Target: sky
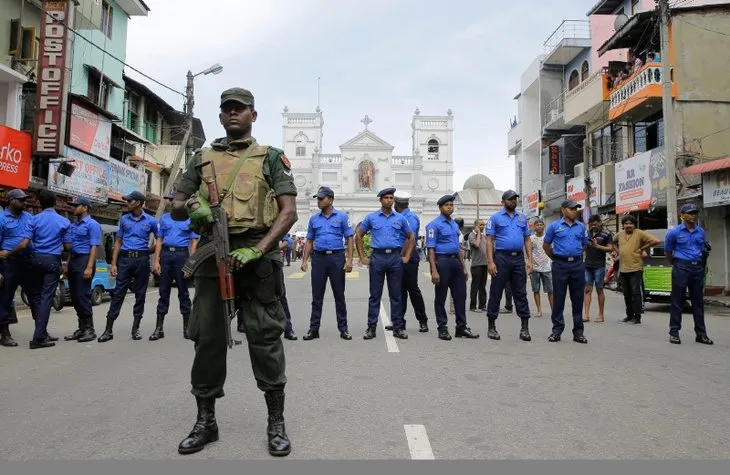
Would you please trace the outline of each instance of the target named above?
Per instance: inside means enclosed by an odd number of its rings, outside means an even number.
[[[374,121],[368,128],[395,147],[393,155],[410,155],[412,151],[410,123],[417,106],[423,115],[445,115],[450,108],[454,117],[454,187],[457,192],[469,176],[478,172],[490,177],[498,189],[514,188],[514,162],[507,155],[507,135],[511,118],[516,116],[520,75],[543,49],[543,43],[564,19],[583,19],[596,0],[512,0],[504,3],[484,0],[452,0],[448,2],[429,0],[207,0],[144,0],[150,8],[149,17],[132,17],[128,30],[127,63],[173,89],[184,93],[187,70],[197,73],[218,62],[224,67],[222,74],[196,76],[194,115],[202,120],[208,141],[225,134],[218,120],[220,92],[230,87],[245,87],[253,92],[259,116],[252,132],[259,143],[282,147],[282,111],[286,105],[290,112],[314,112],[318,98],[317,77],[320,81],[320,105],[324,118],[323,153],[340,153],[339,146],[363,130],[362,118],[367,114]],[[182,110],[184,98],[126,69],[128,75],[143,82],[172,105]]]

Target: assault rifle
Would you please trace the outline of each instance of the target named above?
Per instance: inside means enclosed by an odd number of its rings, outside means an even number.
[[[232,348],[234,344],[241,345],[242,341],[232,339],[230,326],[238,311],[235,302],[235,294],[233,274],[228,263],[228,258],[230,250],[227,215],[220,202],[220,197],[215,178],[216,174],[214,164],[210,161],[205,161],[194,168],[201,169],[209,164],[211,168],[211,176],[204,176],[203,180],[208,189],[208,200],[213,218],[212,229],[212,241],[200,247],[186,262],[183,267],[183,274],[192,275],[197,268],[206,260],[214,256],[218,272],[220,298],[225,303],[225,325],[228,348]],[[193,201],[190,207],[194,210],[197,204]]]

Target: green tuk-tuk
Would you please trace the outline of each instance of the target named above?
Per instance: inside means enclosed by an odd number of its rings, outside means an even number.
[[[644,287],[643,291],[644,301],[651,302],[667,302],[670,298],[672,286],[672,266],[665,256],[664,249],[664,240],[668,231],[666,228],[659,230],[647,230],[648,233],[660,240],[660,244],[648,250],[648,256],[644,259],[643,278]]]

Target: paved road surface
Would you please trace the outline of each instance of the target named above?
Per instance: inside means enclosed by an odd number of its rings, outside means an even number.
[[[309,277],[293,266],[286,268],[288,294],[299,341],[286,341],[289,381],[285,416],[293,445],[292,459],[521,459],[730,458],[730,371],[730,319],[726,309],[708,309],[707,325],[716,345],[709,347],[694,343],[690,316],[681,346],[670,345],[667,340],[668,306],[650,305],[642,326],[626,326],[616,323],[623,317],[621,296],[609,291],[605,324],[587,323],[588,346],[575,343],[569,338],[558,344],[548,343],[550,318],[532,319],[533,342],[519,341],[519,321],[515,315],[500,315],[501,342],[487,339],[484,313],[468,313],[471,328],[483,335],[479,340],[437,340],[432,309],[433,290],[427,275],[420,276],[432,328],[430,333],[411,332],[408,341],[395,340],[380,327],[376,340],[363,341],[367,303],[367,269],[357,268],[346,283],[353,341],[338,338],[331,295],[327,293],[320,340],[301,341],[308,325],[310,300]],[[176,445],[191,429],[196,411],[188,383],[193,344],[181,338],[181,320],[174,304],[166,328],[166,339],[154,343],[146,340],[154,326],[157,291],[150,286],[141,342],[130,339],[132,297],[125,303],[112,343],[59,342],[55,348],[31,351],[26,346],[33,330],[30,315],[24,311],[13,331],[21,346],[14,349],[0,348],[0,410],[4,432],[0,445],[4,459],[177,459]],[[245,345],[231,351],[226,396],[217,404],[221,440],[190,458],[266,459],[264,401],[253,380]],[[52,314],[51,333],[60,337],[73,331],[76,319],[70,307]],[[107,302],[95,308],[97,333],[102,333]]]

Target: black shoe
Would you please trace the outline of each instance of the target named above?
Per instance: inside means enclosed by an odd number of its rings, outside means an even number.
[[[267,428],[268,448],[270,455],[275,456],[287,456],[291,451],[291,444],[286,432],[284,418],[283,414],[284,408],[285,395],[283,391],[269,391],[265,392],[265,398],[268,410],[268,424]]]
[[[473,333],[469,327],[464,327],[466,328],[457,328],[454,336],[457,338],[477,339],[481,336],[477,333]]]
[[[705,335],[703,336],[697,336],[695,341],[698,343],[700,343],[708,345],[713,345],[714,343],[710,338]]]
[[[449,333],[448,329],[444,328],[445,329],[439,329],[438,332],[438,338],[446,341],[450,341],[452,338],[450,334]]]
[[[45,341],[51,342],[55,342],[59,341],[59,338],[46,333]]]
[[[374,327],[369,327],[366,331],[363,337],[363,339],[367,340],[372,339],[376,337],[376,331]]]
[[[189,339],[188,331],[189,321],[189,314],[183,314],[182,319],[183,317],[183,335],[184,339]]]
[[[352,339],[352,335],[347,330],[340,333],[340,338],[344,339],[345,340],[350,340]]]
[[[419,332],[424,333],[429,331],[428,324],[425,322],[420,322],[419,325]]]
[[[557,342],[561,341],[561,337],[562,336],[552,333],[548,339],[549,342]]]
[[[405,329],[399,329],[393,331],[393,335],[395,338],[404,339],[408,339],[408,335]]]
[[[239,321],[237,325],[237,332],[246,334],[245,327],[242,321]]]
[[[76,341],[79,343],[83,343],[95,340],[97,336],[94,329],[93,321],[93,317],[89,317],[84,319],[82,323],[83,326],[82,333]]]
[[[165,315],[157,315],[156,325],[155,329],[149,338],[150,341],[154,341],[165,338],[163,327]]]
[[[320,338],[319,331],[317,330],[311,330],[311,329],[303,336],[303,340],[307,341]]]
[[[294,331],[295,330],[292,330],[288,332],[285,332],[284,337],[289,340],[296,341],[294,340],[298,340],[298,338]]]
[[[39,340],[34,340],[36,339],[29,341],[29,348],[32,349],[36,349],[53,347],[55,346],[55,342],[48,341],[47,339]]]
[[[502,339],[496,329],[496,318],[494,317],[488,317],[488,331],[487,335],[489,339],[498,340]]]
[[[588,342],[588,340],[582,335],[576,335],[578,336],[574,336],[573,341],[578,342],[576,343],[587,344]]]
[[[131,335],[133,340],[141,340],[142,338],[139,329],[142,317],[134,317],[133,326],[132,325]]]
[[[642,322],[641,321],[641,315],[635,315],[632,322],[629,322],[639,326]]]
[[[633,316],[628,316],[623,319],[624,320],[619,321],[619,323],[629,324],[633,324],[635,319],[635,317]]]
[[[196,397],[198,408],[198,413],[196,422],[190,434],[179,444],[178,451],[181,454],[190,454],[195,453],[201,450],[209,443],[214,442],[219,440],[219,433],[217,423],[215,419],[215,399],[205,399]]]
[[[3,324],[0,328],[0,346],[9,347],[17,347],[18,343],[14,340],[9,330],[9,324]]]
[[[385,328],[386,331],[392,331],[393,329],[393,325],[386,325]]]
[[[101,336],[99,337],[98,342],[103,343],[108,341],[113,340],[114,336],[113,335],[113,330],[114,320],[107,318],[107,320],[105,330]]]
[[[71,335],[64,336],[64,340],[66,341],[70,341],[77,340],[83,335],[84,331],[84,326],[82,318],[78,318],[78,329],[74,331]]]
[[[529,318],[521,318],[522,323],[521,330],[519,335],[520,339],[527,342],[531,341],[531,336],[529,330]]]
[[[670,335],[669,341],[673,344],[681,344],[681,340],[679,336],[676,336]]]

